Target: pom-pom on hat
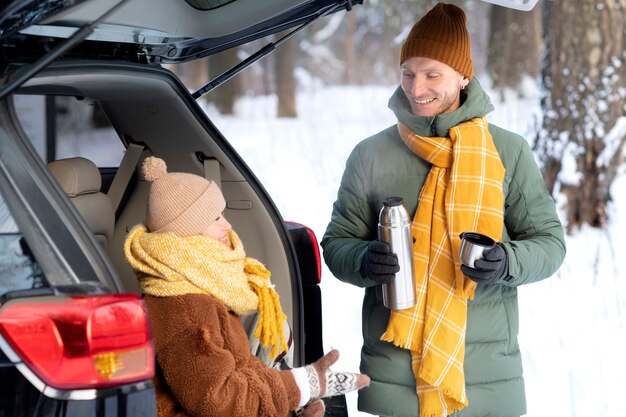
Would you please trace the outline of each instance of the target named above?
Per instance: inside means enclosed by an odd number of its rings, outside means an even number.
[[[188,236],[200,234],[221,216],[226,204],[223,196],[217,184],[200,176],[188,173],[176,172],[168,173],[166,164],[161,158],[149,157],[144,160],[142,168],[143,177],[151,183],[146,214],[146,225],[149,231],[159,233],[173,232],[180,236]]]
[[[452,4],[439,3],[414,25],[401,49],[400,64],[410,57],[427,57],[444,63],[453,68],[467,78],[471,80],[473,76],[473,63],[471,55],[471,46],[470,37],[466,27],[466,15],[462,9]]]

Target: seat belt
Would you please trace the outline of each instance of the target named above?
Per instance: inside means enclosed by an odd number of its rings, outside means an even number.
[[[205,178],[209,180],[214,181],[218,186],[221,190],[221,176],[220,165],[219,161],[215,158],[205,158],[203,161],[204,170]]]
[[[107,195],[111,201],[116,212],[130,181],[140,159],[143,151],[145,147],[143,145],[132,143],[129,144],[117,170],[116,174],[107,193]]]

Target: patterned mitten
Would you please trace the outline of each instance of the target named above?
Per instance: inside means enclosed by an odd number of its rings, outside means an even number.
[[[339,359],[339,352],[334,349],[312,364],[306,366],[305,369],[307,373],[310,389],[312,399],[319,398],[324,398],[343,394],[360,389],[369,385],[370,379],[367,375],[355,373],[335,372],[328,369]]]

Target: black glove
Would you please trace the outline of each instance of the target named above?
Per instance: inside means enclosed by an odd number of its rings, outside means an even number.
[[[376,240],[370,242],[368,246],[367,251],[362,261],[361,270],[362,275],[380,284],[390,283],[395,278],[395,274],[401,269],[398,263],[397,255],[391,252],[390,246],[386,243],[381,241]]]
[[[483,257],[474,262],[474,268],[465,265],[461,265],[461,269],[464,275],[471,279],[480,285],[491,284],[502,279],[507,281],[511,278],[508,274],[508,260],[507,253],[502,243],[498,242],[495,247],[487,250],[483,253]]]

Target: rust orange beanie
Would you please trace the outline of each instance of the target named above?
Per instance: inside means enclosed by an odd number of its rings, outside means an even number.
[[[166,164],[161,158],[149,157],[144,160],[142,171],[144,178],[151,183],[146,214],[146,226],[150,232],[160,233],[173,232],[177,235],[182,237],[200,234],[221,215],[226,206],[224,197],[216,183],[194,174],[178,172],[168,173]]]
[[[414,25],[401,48],[400,65],[409,57],[427,57],[444,63],[453,68],[470,80],[473,76],[473,64],[471,56],[471,46],[469,34],[466,27],[466,15],[462,9],[454,5],[439,3],[425,15]]]

